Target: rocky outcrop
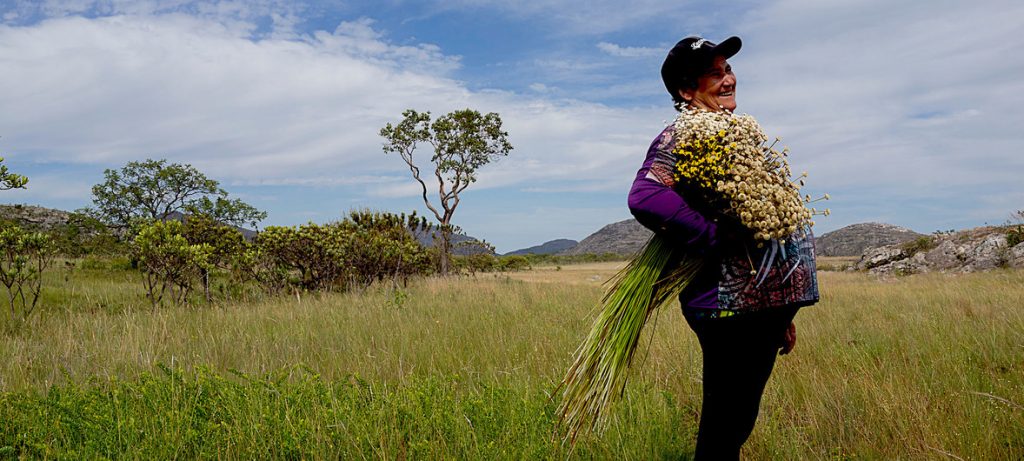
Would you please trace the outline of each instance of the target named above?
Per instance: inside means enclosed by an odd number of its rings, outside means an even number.
[[[606,254],[610,253],[625,256],[634,255],[646,242],[654,234],[633,219],[629,219],[607,225],[584,239],[572,248],[559,254],[569,255],[590,254]]]
[[[0,205],[0,219],[10,220],[15,222],[22,226],[34,229],[51,229],[58,226],[68,224],[71,218],[72,214],[65,211],[30,205],[18,205]]]
[[[897,245],[890,245],[866,249],[854,268],[858,270],[866,270],[872,273],[904,275],[936,271],[967,272],[984,271],[1003,267],[1024,268],[1024,243],[1019,243],[1012,247],[1008,246],[1007,229],[995,227],[985,227],[948,234],[936,235]]]
[[[857,264],[857,268],[862,270],[867,269],[871,269],[889,264],[893,262],[905,259],[908,255],[906,251],[899,245],[889,245],[880,247],[866,249],[861,259]]]
[[[858,256],[863,254],[866,249],[890,245],[896,245],[925,236],[906,228],[890,224],[870,222],[850,225],[821,235],[815,240],[817,253],[822,256]]]

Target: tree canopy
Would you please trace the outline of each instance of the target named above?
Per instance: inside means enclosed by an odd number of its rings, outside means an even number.
[[[94,212],[115,227],[126,228],[139,218],[150,220],[164,220],[175,212],[207,215],[220,222],[237,226],[254,225],[266,218],[267,214],[237,199],[229,199],[227,192],[220,187],[217,181],[209,178],[190,164],[168,163],[165,159],[157,160],[148,159],[144,161],[134,161],[117,170],[107,168],[104,172],[105,181],[92,187]]]

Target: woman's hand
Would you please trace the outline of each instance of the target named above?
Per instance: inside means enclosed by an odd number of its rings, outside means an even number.
[[[783,355],[787,354],[792,351],[796,344],[797,339],[796,336],[796,329],[795,324],[791,322],[785,333],[783,338],[783,342],[779,354]]]

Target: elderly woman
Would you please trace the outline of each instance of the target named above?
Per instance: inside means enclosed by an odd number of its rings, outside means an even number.
[[[813,261],[813,247],[806,236],[794,243],[789,258],[805,258],[802,269],[784,279],[772,271],[767,274],[765,283],[751,284],[750,260],[763,257],[765,251],[754,242],[749,232],[706,203],[684,183],[677,183],[674,176],[673,131],[671,124],[653,142],[629,194],[629,208],[640,223],[680,245],[688,254],[701,256],[704,260],[701,271],[680,296],[684,316],[699,340],[703,358],[703,401],[695,456],[697,460],[718,460],[739,459],[740,449],[751,433],[758,415],[762,393],[775,363],[776,355],[790,353],[796,342],[796,330],[792,321],[799,307],[813,304],[818,298]],[[734,111],[737,106],[736,95],[737,79],[728,60],[740,50],[742,40],[733,36],[719,44],[697,37],[690,37],[678,42],[665,59],[661,72],[664,83],[678,110]]]

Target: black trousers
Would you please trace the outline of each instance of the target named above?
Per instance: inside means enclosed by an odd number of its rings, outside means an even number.
[[[777,308],[730,317],[710,319],[686,319],[700,341],[703,358],[703,401],[694,461],[713,460],[739,460],[740,449],[751,433],[757,418],[762,394],[774,366],[777,354],[784,341],[785,332],[796,313],[797,308]]]

